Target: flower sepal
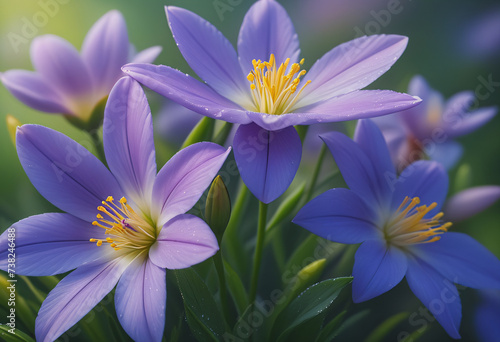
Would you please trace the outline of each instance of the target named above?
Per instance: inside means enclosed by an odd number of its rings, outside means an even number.
[[[103,97],[95,106],[87,120],[84,120],[76,116],[70,115],[64,115],[67,121],[77,128],[84,131],[91,132],[97,130],[102,125],[103,121],[105,107],[107,102],[108,96]]]

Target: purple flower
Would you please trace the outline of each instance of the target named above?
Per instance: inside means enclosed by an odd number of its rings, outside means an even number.
[[[459,338],[459,327],[461,319],[461,303],[455,283],[474,288],[500,288],[500,260],[475,240],[463,233],[447,232],[452,223],[442,221],[443,212],[438,212],[445,199],[448,185],[448,178],[444,169],[439,163],[431,161],[417,161],[404,170],[398,179],[387,147],[381,132],[371,120],[361,120],[356,129],[354,141],[341,133],[337,132],[321,135],[330,150],[350,190],[341,188],[329,190],[311,201],[302,208],[293,221],[317,235],[333,241],[349,244],[361,244],[356,253],[353,274],[353,302],[362,302],[382,294],[396,286],[405,276],[411,290],[433,314],[451,337]]]
[[[446,101],[440,93],[431,88],[422,76],[415,76],[410,83],[408,92],[420,97],[423,101],[420,105],[392,115],[374,119],[381,129],[389,147],[393,161],[398,169],[403,169],[414,161],[429,158],[441,163],[448,169],[453,167],[462,155],[462,146],[453,139],[472,132],[486,123],[494,117],[497,111],[496,106],[470,110],[471,105],[476,104],[473,91],[464,91],[456,94]]]
[[[500,186],[488,185],[490,186],[483,186],[473,187],[462,191],[454,195],[446,201],[444,211],[446,214],[446,219],[457,222],[467,219],[485,210],[496,202],[500,197]]]
[[[16,235],[16,273],[32,276],[54,275],[76,269],[62,280],[49,294],[39,311],[35,329],[37,341],[52,341],[81,319],[116,285],[115,303],[118,318],[125,331],[136,341],[161,341],[164,327],[166,297],[165,268],[176,269],[188,267],[211,257],[218,249],[216,237],[202,219],[185,213],[196,203],[217,173],[230,151],[212,143],[197,143],[178,152],[157,174],[151,114],[146,98],[139,84],[128,77],[119,80],[112,90],[106,107],[103,134],[105,152],[109,170],[93,155],[77,143],[60,133],[39,125],[25,125],[17,130],[17,149],[22,166],[33,184],[44,197],[65,213],[50,213],[28,217],[12,225]],[[0,238],[1,269],[7,270],[8,229]]]
[[[197,15],[187,10],[169,6],[166,11],[171,30],[181,52],[191,67],[206,84],[170,67],[141,64],[134,64],[123,67],[124,71],[151,89],[203,115],[241,125],[233,138],[235,158],[242,178],[254,195],[263,202],[268,203],[280,196],[288,187],[296,174],[301,158],[301,141],[293,125],[308,125],[320,122],[344,121],[387,114],[416,105],[421,100],[407,95],[385,90],[360,90],[371,83],[390,68],[401,55],[407,44],[407,38],[395,35],[362,37],[336,47],[327,53],[313,65],[308,73],[302,69],[304,60],[299,60],[299,42],[292,23],[283,7],[273,0],[260,0],[255,3],[246,14],[239,33],[238,53],[224,36],[212,25]]]
[[[85,38],[80,53],[68,42],[62,38],[54,35],[45,35],[35,38],[31,45],[31,60],[36,71],[18,70],[10,70],[0,74],[0,79],[9,91],[19,100],[28,106],[40,111],[51,113],[56,113],[85,122],[89,121],[96,106],[107,97],[115,82],[123,75],[120,68],[128,62],[152,62],[162,50],[159,46],[152,47],[137,54],[134,47],[129,43],[126,25],[123,16],[119,11],[113,10],[101,17],[92,27]]]

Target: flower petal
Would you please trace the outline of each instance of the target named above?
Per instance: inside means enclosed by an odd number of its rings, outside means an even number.
[[[249,124],[247,125],[241,125],[238,129],[233,140],[235,160],[242,179],[251,192],[261,201],[265,203],[270,203],[285,192],[294,179],[296,173],[300,163],[302,151],[302,147],[300,138],[294,127],[289,127],[285,129],[277,131],[268,131],[255,124]]]
[[[405,275],[407,268],[407,258],[403,251],[397,247],[391,246],[387,246],[384,239],[364,241],[356,252],[353,273],[354,278],[352,291],[353,301],[357,303],[363,302],[378,296],[388,291],[400,283]]]
[[[226,159],[231,149],[225,149],[217,144],[206,142],[201,142],[189,146],[183,149],[173,156],[163,167],[158,174],[153,189],[153,207],[152,209],[153,217],[158,217],[158,226],[162,226],[168,221],[179,214],[183,214],[193,207],[206,189],[211,183]]]
[[[161,341],[164,329],[165,319],[166,297],[166,285],[165,270],[156,266],[145,255],[135,259],[125,271],[121,277],[118,283],[115,294],[115,304],[117,316],[120,323],[129,336],[135,341]]]
[[[61,94],[67,97],[80,97],[92,94],[92,81],[87,68],[76,49],[67,41],[55,35],[44,35],[35,38],[32,42],[30,52],[33,65],[42,78]]]
[[[444,168],[448,170],[454,167],[461,157],[463,153],[463,149],[461,144],[457,142],[453,141],[446,141],[446,142],[431,144],[433,143],[428,144],[425,148],[425,153],[433,160],[438,162],[443,165]]]
[[[414,258],[408,258],[408,268],[406,276],[407,281],[411,290],[427,308],[451,337],[456,339],[460,338],[459,330],[461,318],[461,303],[458,291],[454,285],[426,263]]]
[[[160,46],[153,46],[151,47],[143,50],[139,52],[135,53],[131,57],[129,53],[129,62],[132,63],[152,63],[158,56],[162,51],[162,47]]]
[[[38,73],[24,70],[11,70],[0,74],[0,78],[5,87],[20,101],[26,105],[37,110],[50,113],[61,113],[68,114],[72,112],[64,103],[64,101],[60,95],[53,89],[51,85],[44,80]]]
[[[500,289],[500,260],[487,249],[478,242],[466,234],[451,232],[441,235],[441,239],[433,243],[416,245],[412,247],[412,251],[421,259],[430,265],[444,276],[451,281],[465,286],[474,288],[485,289],[491,288]]]
[[[468,134],[476,130],[488,122],[497,114],[498,108],[496,107],[488,107],[479,109],[456,116],[451,120],[447,122],[445,127],[445,131],[449,138],[453,138]]]
[[[434,202],[437,202],[437,207],[429,212],[426,217],[431,217],[437,213],[444,203],[448,188],[448,177],[446,172],[442,165],[436,162],[428,161],[418,161],[411,164],[402,172],[397,180],[393,180],[390,184],[394,192],[392,204],[392,208],[397,209],[407,195],[409,198],[420,197],[420,205],[429,205]]]
[[[53,341],[81,319],[111,291],[130,262],[127,258],[120,258],[109,262],[98,264],[91,264],[81,267],[74,271],[63,279],[58,284],[49,294],[43,303],[39,311],[35,324],[35,332],[37,341]]]
[[[297,106],[304,106],[364,88],[385,73],[397,60],[406,48],[408,41],[407,37],[396,35],[373,35],[358,38],[333,48],[314,64],[301,82],[312,81],[304,90]]]
[[[183,214],[175,217],[164,225],[156,241],[151,248],[149,254],[151,261],[156,265],[163,268],[174,269],[179,269],[189,267],[199,263],[214,255],[219,250],[217,239],[208,225],[201,219],[193,215]]]
[[[292,22],[284,8],[277,1],[271,0],[262,0],[256,2],[247,12],[241,26],[238,39],[238,52],[240,60],[241,69],[245,75],[253,70],[252,59],[256,60],[269,61],[270,55],[274,54],[278,66],[290,57],[290,63],[296,63],[300,53],[298,38]]]
[[[211,88],[186,74],[166,66],[158,66],[146,64],[129,64],[121,69],[127,74],[154,91],[196,112],[209,117],[226,121],[233,123],[238,123],[242,124],[251,122],[246,115],[246,111],[238,105],[220,95]]]
[[[165,7],[170,28],[179,49],[189,65],[195,71],[197,75],[221,95],[241,105],[247,107],[253,103],[250,94],[250,85],[245,76],[241,71],[236,52],[233,47],[223,34],[207,21],[195,14],[187,10],[172,6]]]
[[[82,57],[85,62],[97,88],[99,89],[99,93],[107,94],[121,75],[121,67],[126,64],[128,60],[129,42],[125,20],[120,12],[116,10],[113,10],[108,12],[97,21],[88,32],[82,45]]]
[[[107,101],[103,126],[103,142],[108,166],[127,195],[140,207],[143,212],[149,212],[152,189],[156,175],[155,146],[154,147],[153,129],[151,113],[145,94],[138,82],[129,77],[124,77],[119,80],[113,88]]]
[[[109,195],[119,199],[124,195],[114,177],[98,159],[77,142],[58,132],[42,126],[34,125],[24,125],[18,128],[16,142],[19,159],[28,177],[40,194],[57,207],[83,220],[90,222],[94,220],[97,213],[97,208]]]
[[[477,214],[488,208],[500,198],[500,186],[479,186],[464,190],[456,194],[447,200],[443,211],[447,220],[454,222],[458,222],[464,220]]]
[[[372,223],[375,219],[375,215],[372,209],[351,190],[339,188],[329,190],[310,201],[301,209],[292,221],[315,234],[331,241],[347,244],[353,244],[360,243],[366,240],[379,238],[380,232],[376,226]]]
[[[71,215],[62,213],[49,213],[31,216],[10,226],[15,230],[16,274],[32,276],[45,276],[63,273],[99,258],[106,256],[106,250],[98,247],[93,243],[89,242],[89,238],[96,238],[105,239],[104,230],[92,226],[89,222],[83,221]],[[2,249],[0,253],[0,269],[7,271],[8,247],[8,229],[0,237],[0,245]]]

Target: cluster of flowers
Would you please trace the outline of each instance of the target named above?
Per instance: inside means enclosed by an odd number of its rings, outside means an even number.
[[[34,39],[30,50],[35,71],[13,70],[1,73],[1,81],[16,98],[32,108],[49,113],[61,113],[77,126],[90,132],[103,124],[103,148],[107,165],[67,136],[43,126],[26,124],[17,129],[16,144],[20,162],[37,191],[64,213],[49,213],[29,217],[14,224],[17,234],[17,273],[32,276],[55,275],[75,269],[58,284],[44,301],[36,320],[36,336],[39,341],[53,341],[83,317],[116,286],[115,304],[120,324],[134,340],[160,341],[163,335],[166,306],[165,269],[187,268],[212,256],[219,250],[218,240],[205,221],[187,212],[196,204],[232,151],[211,142],[200,142],[182,149],[157,172],[152,117],[141,84],[203,116],[239,125],[231,144],[240,176],[253,195],[265,205],[279,198],[291,185],[301,161],[302,143],[295,126],[360,119],[353,139],[335,131],[320,136],[332,154],[349,189],[336,188],[319,195],[300,209],[292,222],[323,238],[345,244],[360,244],[354,259],[352,297],[355,303],[366,301],[389,291],[405,277],[412,291],[432,313],[451,337],[460,338],[461,305],[457,289],[448,282],[475,288],[500,289],[500,260],[465,233],[448,232],[451,222],[467,218],[489,206],[500,197],[500,187],[491,186],[468,189],[445,202],[448,189],[448,171],[460,158],[461,146],[451,139],[466,134],[486,123],[496,114],[496,108],[468,109],[475,95],[464,91],[446,101],[418,75],[410,82],[409,95],[386,90],[361,90],[387,71],[403,53],[409,39],[395,35],[378,35],[358,38],[330,50],[306,72],[293,25],[285,10],[274,0],[258,0],[248,11],[240,29],[237,51],[216,28],[196,14],[178,7],[166,7],[167,20],[181,53],[203,82],[167,66],[151,64],[162,49],[156,46],[136,54],[129,43],[124,20],[118,11],[109,12],[90,29],[80,52],[64,40],[51,34]],[[431,305],[446,285],[454,299],[444,303],[445,308],[436,312]],[[6,270],[6,232],[0,238],[0,268]],[[441,140],[431,146],[427,141],[434,141],[439,132]],[[78,157],[69,161],[68,152]]]

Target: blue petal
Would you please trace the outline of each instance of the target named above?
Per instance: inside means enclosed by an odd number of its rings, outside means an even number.
[[[294,127],[289,127],[285,129],[277,131],[269,131],[255,124],[241,125],[237,131],[233,140],[235,160],[242,179],[251,192],[261,201],[265,203],[270,203],[284,193],[292,182],[294,178],[300,163],[302,151],[302,147],[300,138]]]
[[[289,57],[291,64],[297,62],[300,51],[298,38],[290,18],[283,7],[277,2],[273,0],[262,0],[257,2],[247,11],[240,30],[238,40],[238,51],[242,72],[246,75],[253,69],[252,60],[257,60],[268,61],[271,53],[275,55],[277,65],[281,64]]]
[[[228,40],[211,24],[197,15],[187,10],[172,6],[165,7],[169,24],[173,35],[179,49],[189,65],[205,82],[222,95],[241,105],[246,104],[246,106],[252,105],[252,100],[250,96],[250,84],[241,70],[236,52]]]
[[[301,226],[313,233],[326,239],[340,243],[353,244],[359,243],[369,239],[375,239],[380,237],[381,231],[374,225],[375,215],[372,209],[367,206],[353,191],[341,188],[328,190],[328,191],[318,196],[306,204],[298,213],[295,217],[292,222]]]
[[[477,309],[474,320],[477,334],[480,338],[480,342],[497,342],[500,335],[500,318],[500,297],[499,293],[485,293],[482,302]]]
[[[118,283],[115,294],[115,304],[117,316],[120,323],[129,336],[135,341],[161,341],[164,329],[165,319],[166,297],[166,286],[165,269],[160,268],[155,265],[145,255],[135,259],[133,263],[125,270]]]
[[[456,339],[460,339],[459,329],[461,318],[461,301],[456,287],[449,281],[434,269],[424,262],[414,258],[408,258],[408,268],[406,276],[407,281],[411,290],[427,308],[451,337]]]
[[[461,233],[450,232],[442,235],[440,240],[432,243],[416,245],[412,247],[413,252],[421,259],[430,265],[451,281],[469,287],[484,289],[493,288],[500,289],[500,260],[492,253],[478,242],[469,236]]]
[[[42,126],[34,125],[24,125],[18,129],[16,142],[19,159],[27,175],[37,190],[48,200],[57,207],[83,220],[93,221],[98,212],[97,208],[109,195],[120,199],[124,194],[114,177],[98,159],[77,142],[58,132]]]
[[[418,161],[411,164],[400,174],[399,178],[391,183],[394,192],[392,204],[392,208],[396,210],[407,196],[411,198],[419,196],[421,205],[429,205],[436,201],[437,207],[428,213],[428,217],[435,215],[444,203],[448,188],[448,177],[446,172],[442,165],[436,162],[426,161]]]
[[[44,276],[64,273],[101,257],[105,257],[107,250],[103,247],[99,248],[93,243],[89,242],[89,238],[105,239],[104,230],[94,226],[71,215],[62,213],[48,213],[29,217],[13,224],[11,228],[15,229],[16,274],[32,276]],[[0,269],[7,271],[8,247],[8,229],[0,237],[0,245],[2,249],[0,253]]]
[[[117,82],[110,93],[105,110],[103,126],[103,143],[107,161],[110,169],[127,195],[128,199],[133,201],[145,213],[149,212],[153,184],[156,176],[156,170],[155,151],[151,113],[146,97],[140,85],[130,77],[124,77]]]
[[[404,252],[397,247],[387,246],[384,239],[366,241],[359,247],[355,255],[355,261],[353,271],[353,286],[352,291],[353,301],[356,303],[362,302],[378,296],[388,291],[398,284],[404,278],[407,268],[407,258]]]
[[[430,146],[426,146],[426,153],[431,159],[436,161],[442,164],[444,168],[448,170],[454,167],[459,160],[463,153],[463,149],[460,143],[453,141],[448,141],[441,143],[437,143]]]
[[[35,324],[35,332],[37,341],[53,341],[70,328],[80,320],[111,291],[118,281],[121,275],[131,260],[122,258],[101,264],[91,264],[81,267],[74,271],[63,279],[58,284],[49,294],[43,303],[39,311]]]

